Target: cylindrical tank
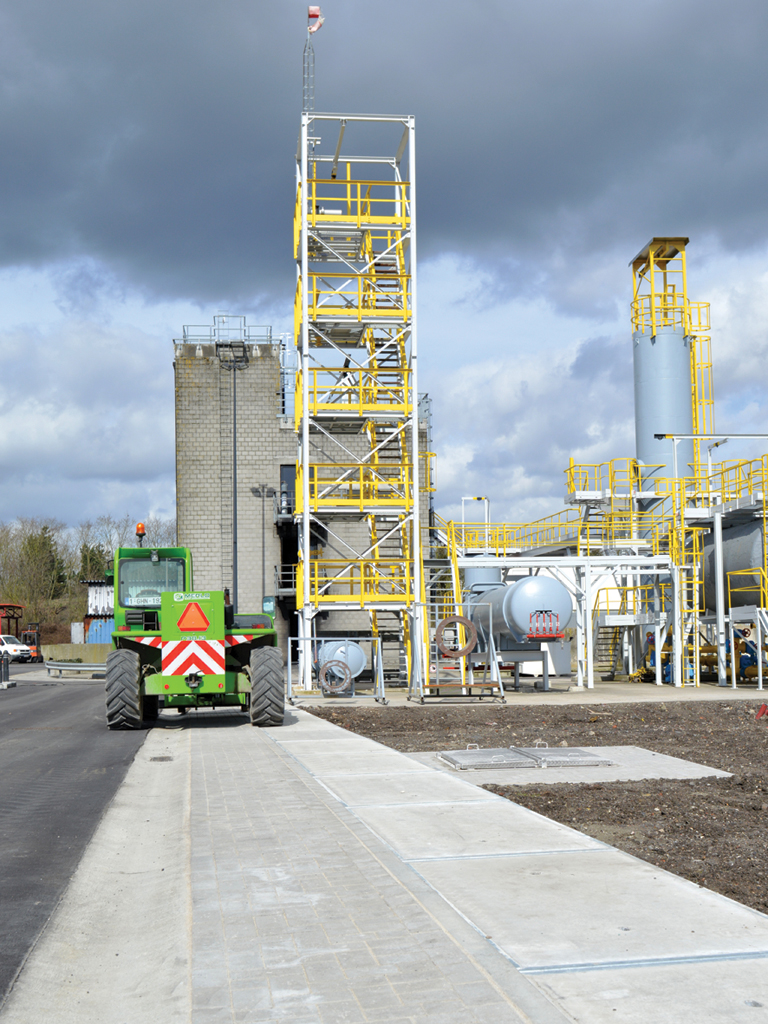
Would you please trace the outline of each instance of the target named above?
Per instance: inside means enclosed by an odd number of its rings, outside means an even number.
[[[738,526],[723,529],[723,557],[725,598],[728,605],[728,584],[727,573],[738,570],[755,569],[764,566],[763,521],[755,521]],[[715,591],[715,573],[714,540],[713,534],[709,534],[704,537],[703,552],[703,566],[705,601],[707,609],[714,611],[716,606]],[[746,574],[732,579],[732,587],[739,589],[733,594],[732,606],[759,605],[761,600],[759,574],[753,575]]]
[[[653,436],[658,433],[671,434],[689,434],[693,432],[692,412],[690,339],[685,336],[683,327],[658,329],[655,336],[637,331],[633,335],[634,397],[635,415],[636,455],[638,461],[647,465],[648,469],[642,472],[644,481],[659,477],[674,477],[674,443],[671,439],[659,440]],[[691,475],[690,465],[694,457],[692,440],[677,442],[677,476]]]
[[[531,616],[538,612],[551,613],[556,616],[561,630],[569,624],[573,611],[571,597],[564,585],[552,577],[539,575],[525,577],[508,586],[497,587],[476,596],[469,603],[470,618],[487,635],[492,628],[494,635],[510,636],[520,642],[530,631]]]
[[[358,677],[366,667],[367,659],[363,648],[353,641],[345,640],[338,641],[326,641],[320,646],[317,656],[318,668],[322,668],[328,661],[341,661],[347,665],[353,679]]]
[[[476,593],[481,590],[500,586],[502,582],[502,570],[498,568],[486,566],[465,566],[463,570],[464,578],[464,589],[468,591]]]

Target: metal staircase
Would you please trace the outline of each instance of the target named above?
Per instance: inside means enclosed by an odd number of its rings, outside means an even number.
[[[595,669],[606,672],[612,676],[615,675],[622,651],[622,631],[620,627],[598,626],[594,633],[593,642],[593,660]]]
[[[391,679],[420,675],[423,652],[410,642],[421,615],[418,604],[422,567],[419,521],[418,424],[416,413],[416,334],[413,274],[415,251],[413,118],[326,115],[304,112],[297,158],[297,189],[294,236],[298,276],[295,310],[296,340],[301,356],[296,386],[295,419],[299,443],[296,480],[296,518],[300,526],[297,589],[301,644],[315,635],[317,615],[329,612],[337,630],[364,614],[385,674]],[[399,129],[399,147],[384,156],[344,157],[345,134],[360,122],[384,137]],[[303,659],[302,684],[311,689],[311,660]],[[334,144],[327,154],[320,152],[324,132]]]

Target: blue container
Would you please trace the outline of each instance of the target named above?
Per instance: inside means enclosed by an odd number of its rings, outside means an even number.
[[[110,644],[112,641],[112,634],[114,630],[114,617],[106,620],[93,620],[89,628],[86,642],[89,644]]]

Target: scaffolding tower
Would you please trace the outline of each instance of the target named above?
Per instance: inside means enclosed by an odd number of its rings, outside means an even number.
[[[416,312],[415,127],[413,117],[322,114],[304,110],[297,154],[294,247],[298,278],[295,305],[295,335],[300,357],[296,383],[295,422],[298,439],[295,516],[299,529],[297,597],[301,683],[305,689],[312,689],[312,639],[319,614],[364,612],[381,660],[385,643],[395,644],[408,682],[421,677],[423,663],[421,610],[422,574],[419,505]],[[358,151],[373,155],[346,155],[345,137],[354,136]],[[332,144],[323,150],[323,134]]]

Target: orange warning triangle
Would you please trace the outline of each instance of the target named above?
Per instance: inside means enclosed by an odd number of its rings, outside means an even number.
[[[177,628],[182,631],[190,631],[203,632],[208,629],[210,624],[198,603],[193,602],[188,604],[177,622]]]

